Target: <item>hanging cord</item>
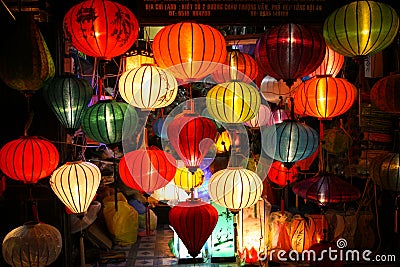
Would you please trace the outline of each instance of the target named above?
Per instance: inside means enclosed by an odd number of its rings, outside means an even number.
[[[325,168],[324,155],[323,149],[324,133],[324,126],[322,120],[319,120],[320,131],[319,142],[319,165],[318,172],[319,174],[323,174],[325,172]]]
[[[374,185],[374,195],[375,213],[377,229],[378,239],[378,245],[376,249],[376,251],[379,251],[380,249],[382,240],[381,235],[379,224],[379,215],[378,211],[377,194],[377,187],[375,183]]]

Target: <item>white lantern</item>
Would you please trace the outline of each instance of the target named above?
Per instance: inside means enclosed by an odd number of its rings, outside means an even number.
[[[274,78],[269,76],[265,76],[262,81],[260,87],[260,91],[265,100],[269,102],[278,104],[281,100],[280,96],[281,98],[282,96],[283,101],[290,96],[290,94],[296,90],[301,83],[301,79],[297,79],[291,87],[290,89],[283,80],[279,80],[279,81]]]
[[[244,125],[249,127],[252,128],[259,128],[262,126],[269,126],[273,124],[274,123],[274,119],[271,111],[269,107],[265,105],[261,104],[263,105],[260,105],[259,111],[254,118],[244,123]]]

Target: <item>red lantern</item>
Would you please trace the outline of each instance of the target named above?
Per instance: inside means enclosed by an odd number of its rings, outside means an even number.
[[[177,153],[184,163],[184,164],[191,172],[195,172],[204,158],[210,147],[214,142],[217,133],[215,124],[209,119],[196,114],[186,113],[179,116],[177,116],[172,120],[168,126],[167,131],[168,138]]]
[[[399,114],[400,112],[400,107],[399,103],[400,95],[400,74],[393,74],[388,76],[381,79],[374,84],[370,92],[371,102],[381,110],[386,111],[384,112]]]
[[[296,181],[298,177],[298,172],[297,168],[294,164],[289,168],[285,167],[283,163],[279,161],[275,161],[271,166],[268,173],[267,177],[271,182],[280,186],[283,187]]]
[[[326,46],[322,34],[310,28],[298,24],[288,23],[267,30],[257,42],[255,50],[255,56],[260,68],[268,75],[278,80],[283,79],[290,88],[295,80],[307,75],[316,69],[322,62],[324,58]]]
[[[67,13],[64,18],[64,31],[66,39],[70,41],[75,48],[89,56],[108,60],[124,53],[131,47],[137,38],[139,27],[137,19],[131,11],[126,7],[115,2],[104,0],[86,0],[72,7]]]
[[[59,161],[59,154],[55,146],[51,143],[39,137],[33,136],[24,136],[20,138],[9,142],[2,147],[0,151],[0,168],[4,174],[13,179],[21,181],[27,184],[37,183],[39,179],[40,179],[50,176],[52,172],[56,169]]]
[[[218,221],[218,212],[213,206],[198,199],[189,199],[185,202],[181,202],[170,210],[169,215],[169,222],[176,232],[186,247],[190,255],[194,258],[199,254],[201,249],[213,231]]]

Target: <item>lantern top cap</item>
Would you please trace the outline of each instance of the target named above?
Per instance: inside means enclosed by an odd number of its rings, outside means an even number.
[[[74,161],[67,162],[63,165],[72,165],[79,164],[83,162],[82,160],[78,160]]]

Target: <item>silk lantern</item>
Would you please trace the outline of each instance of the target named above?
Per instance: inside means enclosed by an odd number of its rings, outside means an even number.
[[[277,124],[289,119],[289,116],[288,111],[283,108],[277,108],[272,112],[273,120],[273,124]]]
[[[282,79],[290,88],[297,79],[305,76],[315,70],[322,62],[324,58],[326,46],[322,34],[312,29],[299,24],[287,23],[272,28],[266,31],[257,41],[255,51],[255,56],[260,68],[268,75],[278,80]]]
[[[50,186],[53,191],[61,201],[65,205],[74,213],[82,215],[86,212],[95,196],[101,180],[101,173],[99,168],[95,165],[93,163],[81,161],[74,161],[72,162],[68,162],[63,165],[54,171],[50,178]]]
[[[400,92],[399,90],[400,86],[400,74],[392,74],[385,77],[376,82],[371,89],[370,94],[371,102],[377,107],[381,110],[389,113],[398,114],[400,113],[400,104],[399,106]]]
[[[231,146],[231,141],[229,133],[225,129],[225,131],[218,133],[217,135],[215,144],[217,153],[225,153],[229,151]]]
[[[70,75],[57,77],[43,87],[43,95],[46,101],[56,116],[59,122],[65,127],[68,132],[72,132],[76,130],[80,127],[81,119],[84,111],[87,107],[93,94],[93,89],[87,80]]]
[[[126,7],[116,2],[104,0],[87,0],[73,6],[66,14],[63,21],[64,32],[66,40],[70,42],[76,49],[89,56],[101,59],[109,60],[126,52],[134,43],[137,37],[139,28],[138,21],[132,12]]]
[[[255,117],[259,110],[261,102],[261,98],[257,89],[252,85],[242,82],[232,81],[224,83],[215,86],[209,90],[206,96],[206,104],[208,112],[215,120],[226,123],[243,123]]]
[[[370,168],[371,177],[375,183],[383,188],[383,189],[398,192],[400,191],[400,166],[399,155],[398,151],[396,152],[389,152],[383,153],[373,158]]]
[[[282,80],[276,80],[276,79],[272,77],[267,75],[262,80],[260,87],[260,91],[265,100],[272,103],[279,104],[282,100],[285,101],[298,87],[301,83],[301,79],[297,79],[291,87],[287,86],[285,82]]]
[[[171,104],[176,98],[178,90],[178,84],[175,78],[168,70],[164,70],[153,65],[143,65],[143,66],[129,70],[123,73],[119,79],[119,92],[122,98],[129,104],[135,107],[147,110],[148,109],[162,108]]]
[[[181,188],[187,192],[189,192],[199,187],[203,184],[204,180],[204,175],[203,171],[199,168],[193,173],[189,171],[186,167],[180,167],[182,168],[177,168],[174,178],[173,177],[175,185]]]
[[[316,76],[325,75],[329,75],[333,77],[336,77],[339,73],[344,63],[344,56],[338,53],[332,49],[327,45],[326,46],[326,51],[324,59],[320,66],[315,70],[311,73],[308,76],[312,78]]]
[[[185,202],[180,202],[169,211],[169,222],[180,238],[187,249],[189,254],[194,258],[200,253],[201,249],[213,231],[218,221],[218,211],[210,204],[204,202],[199,199],[189,199]]]
[[[273,124],[273,116],[271,111],[269,107],[266,105],[261,104],[258,112],[255,117],[250,120],[245,122],[244,125],[252,129],[257,129],[261,127],[262,126],[269,126]]]
[[[179,22],[165,27],[156,34],[152,44],[152,48],[157,65],[163,68],[167,69],[173,73],[175,77],[187,81],[193,81],[204,77],[215,71],[219,63],[224,63],[226,59],[226,43],[224,38],[220,32],[211,26],[190,22]]]
[[[322,147],[329,153],[334,154],[338,154],[343,153],[349,150],[352,144],[352,136],[350,135],[342,129],[333,127],[335,128],[326,130],[324,133],[323,142]]]
[[[399,19],[395,9],[384,3],[372,1],[354,1],[335,10],[326,18],[323,27],[323,35],[328,46],[337,52],[348,57],[356,57],[365,56],[376,53],[382,50],[392,43],[399,29]]]
[[[284,164],[278,161],[274,161],[276,162],[273,162],[268,172],[267,176],[268,180],[277,185],[281,187],[284,187],[292,183],[297,180],[298,176],[298,170],[296,166],[294,165],[289,168],[286,168]]]
[[[0,168],[3,173],[10,178],[29,184],[33,184],[46,177],[50,176],[53,171],[57,168],[59,161],[59,154],[56,147],[50,142],[40,137],[34,136],[24,136],[7,143],[0,149]]]

